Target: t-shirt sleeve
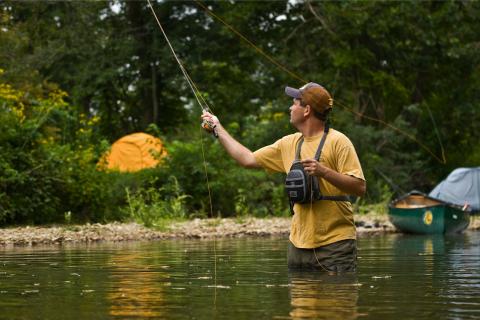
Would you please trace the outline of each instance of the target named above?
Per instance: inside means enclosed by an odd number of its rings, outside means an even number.
[[[337,168],[338,172],[347,175],[353,176],[360,179],[365,180],[359,159],[354,147],[352,143],[349,143],[343,147],[340,152],[338,157]]]
[[[281,143],[281,139],[268,146],[263,147],[259,149],[254,152],[254,156],[258,164],[259,164],[264,168],[269,171],[274,172],[285,172],[285,169],[283,165],[282,154],[280,145]]]

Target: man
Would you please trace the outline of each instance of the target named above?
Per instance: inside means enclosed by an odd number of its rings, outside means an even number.
[[[325,88],[315,83],[309,83],[299,89],[285,87],[285,93],[294,99],[290,109],[290,122],[300,132],[283,137],[272,144],[253,152],[234,139],[221,125],[218,118],[208,113],[203,113],[202,118],[214,126],[220,142],[229,154],[241,165],[246,168],[264,168],[271,171],[287,173],[295,159],[297,145],[303,136],[300,154],[300,159],[307,174],[317,177],[322,195],[329,196],[344,196],[348,195],[363,196],[366,190],[366,184],[358,157],[351,141],[343,134],[333,129],[324,132],[328,116],[333,106],[333,99]],[[333,272],[352,272],[356,270],[356,231],[353,218],[353,211],[351,203],[347,201],[320,200],[305,204],[295,203],[288,249],[288,268],[310,268]],[[323,134],[327,134],[319,161],[313,159]]]

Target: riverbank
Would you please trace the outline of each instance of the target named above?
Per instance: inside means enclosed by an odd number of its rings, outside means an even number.
[[[0,246],[28,246],[46,244],[87,243],[105,241],[115,242],[120,241],[139,241],[156,240],[177,238],[182,239],[197,238],[201,239],[208,238],[237,237],[288,236],[290,224],[290,218],[260,218],[246,217],[244,218],[205,219],[197,219],[180,222],[173,222],[161,231],[150,229],[136,223],[120,223],[73,225],[45,226],[31,226],[7,228],[0,229]],[[360,237],[379,234],[397,232],[385,215],[366,214],[356,216],[357,233]],[[480,219],[474,219],[468,229],[480,229]]]

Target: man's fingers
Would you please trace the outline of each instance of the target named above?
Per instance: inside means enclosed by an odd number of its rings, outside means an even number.
[[[203,110],[203,114],[201,116],[202,119],[205,120],[209,121],[213,123],[219,123],[219,121],[217,117],[208,112],[204,111]]]
[[[310,175],[315,174],[315,173],[317,169],[317,164],[318,162],[314,159],[304,159],[306,160],[301,160],[301,162],[303,166],[305,171]]]
[[[206,111],[202,111],[202,113],[201,117],[203,118],[208,117],[212,117],[212,113],[211,115],[210,113]]]
[[[306,170],[308,168],[311,169],[312,169],[316,167],[316,162],[317,161],[308,159],[306,160],[302,160],[302,164]]]

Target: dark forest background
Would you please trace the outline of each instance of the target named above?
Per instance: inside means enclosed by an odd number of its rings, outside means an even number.
[[[99,221],[124,220],[139,214],[172,217],[261,215],[288,215],[288,206],[282,186],[282,176],[237,167],[216,142],[199,129],[201,112],[153,17],[146,1],[1,1],[0,9],[0,224],[76,221]],[[456,167],[478,166],[480,162],[479,126],[480,74],[480,1],[202,1],[213,12],[285,67],[306,80],[321,83],[333,94],[336,102],[331,120],[332,126],[348,135],[356,146],[368,184],[367,197],[356,202],[358,208],[387,201],[404,192],[415,189],[427,192]],[[256,149],[294,131],[289,124],[288,108],[291,102],[283,93],[284,85],[301,86],[302,82],[276,66],[193,1],[163,1],[152,3],[169,38],[191,76],[224,125],[247,147]],[[161,137],[170,155],[156,168],[129,174],[99,172],[96,163],[112,142],[126,134],[141,131]],[[208,186],[211,190],[213,210],[209,206]],[[207,187],[204,164],[207,168],[210,183]]]

